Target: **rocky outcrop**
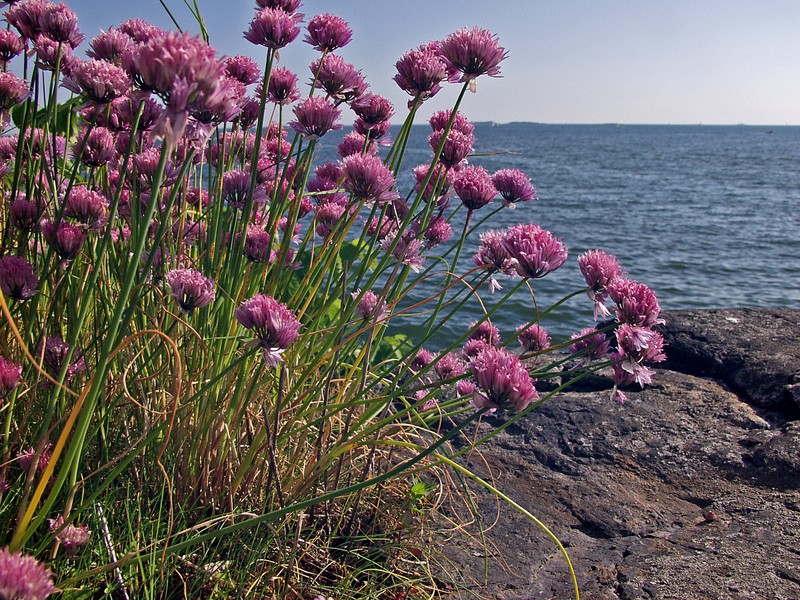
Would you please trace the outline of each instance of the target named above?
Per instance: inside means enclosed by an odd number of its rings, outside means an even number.
[[[743,310],[667,312],[668,368],[660,370],[651,388],[630,395],[625,406],[610,402],[608,390],[573,391],[557,396],[492,439],[468,458],[470,467],[544,522],[566,546],[577,572],[583,598],[767,599],[800,598],[800,425],[796,392],[800,360],[800,310]],[[461,578],[461,596],[504,599],[569,598],[572,592],[566,564],[549,538],[527,519],[486,493],[477,493],[477,512],[488,532],[485,538],[458,533],[444,545],[451,570]],[[502,421],[485,422],[481,431],[495,429]]]

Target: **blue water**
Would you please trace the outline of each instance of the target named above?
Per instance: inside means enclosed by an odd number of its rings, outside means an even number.
[[[500,228],[523,222],[537,223],[563,238],[571,252],[567,265],[534,283],[538,306],[541,310],[582,283],[575,258],[588,248],[601,248],[616,255],[630,277],[648,284],[657,294],[663,309],[778,306],[800,308],[800,127],[732,126],[477,124],[475,129],[476,153],[499,153],[469,159],[492,172],[501,168],[518,168],[528,174],[538,190],[539,200],[502,211],[485,227]],[[550,315],[542,324],[560,337],[592,324],[591,308],[587,299],[577,296]],[[529,292],[516,295],[492,321],[507,335],[536,314]],[[405,164],[410,168],[431,158],[427,143],[428,127],[419,125],[414,132]],[[477,302],[446,327],[436,343],[443,344],[481,313]],[[461,268],[468,268],[478,244],[477,234],[465,249]],[[489,307],[498,296],[486,293],[481,295]],[[410,184],[407,175],[400,181],[404,192]],[[508,289],[514,282],[506,277],[502,283]]]

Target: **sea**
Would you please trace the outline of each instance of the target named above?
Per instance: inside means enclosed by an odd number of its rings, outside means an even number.
[[[527,289],[519,290],[491,318],[505,337],[569,293],[584,286],[576,258],[587,249],[598,248],[616,255],[628,276],[653,288],[664,310],[733,307],[800,307],[800,126],[622,125],[618,124],[570,125],[527,123],[475,123],[475,154],[468,159],[492,172],[506,167],[525,171],[538,190],[538,200],[499,211],[478,229],[464,248],[459,270],[468,269],[479,243],[478,232],[523,223],[535,223],[554,232],[568,246],[570,259],[562,268],[533,283],[534,300]],[[594,324],[591,304],[585,296],[575,296],[546,315],[540,323],[558,340]],[[501,297],[515,282],[503,277],[504,289],[492,295],[487,290],[442,326],[430,345],[444,347]],[[413,185],[410,168],[431,159],[427,125],[414,126],[398,187],[403,191]],[[416,331],[426,316],[409,316],[393,324],[394,331]],[[462,215],[456,215],[452,224],[455,233],[463,227]],[[489,206],[474,213],[476,222],[489,212]]]

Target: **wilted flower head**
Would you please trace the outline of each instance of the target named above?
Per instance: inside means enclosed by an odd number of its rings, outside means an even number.
[[[45,566],[33,557],[19,553],[11,553],[6,547],[0,550],[0,597],[8,599],[21,600],[42,600],[59,591],[52,582],[53,575]]]
[[[56,337],[49,337],[40,341],[37,351],[37,356],[42,356],[43,365],[52,376],[57,377],[61,370],[70,348],[68,344],[60,338]],[[67,368],[64,382],[69,381],[73,376],[86,370],[85,358],[79,352],[75,352],[72,357],[72,361]]]
[[[4,398],[18,386],[22,370],[21,366],[10,359],[0,355],[0,398]]]
[[[56,538],[68,554],[73,554],[85,547],[91,536],[91,532],[86,525],[82,525],[64,524],[64,518],[60,515],[54,519],[49,519],[48,523],[50,531],[55,534]]]
[[[276,67],[272,69],[268,86],[268,98],[272,103],[284,105],[289,104],[300,98],[300,93],[297,88],[297,75],[290,70],[282,67]]]
[[[362,95],[367,90],[367,85],[361,72],[352,65],[336,54],[327,54],[310,64],[310,69],[314,78],[314,87],[325,91],[328,96],[338,100],[351,101]]]
[[[33,296],[36,292],[38,284],[38,279],[32,267],[24,258],[15,256],[3,256],[0,260],[0,289],[2,289],[4,295],[18,301],[23,301]]]
[[[466,208],[470,210],[476,210],[488,204],[498,194],[492,182],[492,178],[483,166],[470,165],[458,172],[454,178],[453,185],[453,189]]]
[[[421,348],[414,357],[409,364],[409,369],[415,373],[420,371],[429,366],[435,357],[433,353],[423,348]]]
[[[429,45],[407,52],[396,62],[395,66],[398,72],[393,79],[403,91],[415,98],[419,98],[424,101],[434,96],[441,88],[440,84],[447,76],[447,70],[446,65],[435,49]]]
[[[510,227],[502,233],[501,243],[507,252],[520,276],[528,278],[540,278],[562,266],[567,259],[568,255],[567,248],[560,239],[555,237],[551,232],[533,224],[523,224]]]
[[[169,271],[164,278],[170,288],[170,293],[182,312],[189,313],[197,308],[201,308],[211,303],[215,298],[215,286],[213,281],[195,269],[187,268],[180,268]]]
[[[293,130],[311,139],[318,139],[331,130],[341,129],[341,125],[337,123],[341,114],[339,110],[328,101],[320,97],[313,96],[306,99],[297,104],[293,110],[297,120],[289,123]]]
[[[502,242],[503,238],[503,233],[495,230],[489,230],[479,235],[481,242],[478,251],[473,257],[473,262],[478,266],[488,265],[491,272],[498,271],[508,275],[514,275],[516,272],[512,261]]]
[[[336,49],[344,46],[348,44],[352,37],[352,33],[351,29],[346,21],[340,17],[326,13],[314,16],[308,23],[307,28],[308,33],[305,37],[304,41],[310,44],[317,50],[324,52],[331,52]]]
[[[547,331],[538,323],[533,323],[528,325],[523,325],[517,328],[518,334],[518,340],[524,349],[531,352],[539,352],[548,348],[551,344],[551,340]]]
[[[302,19],[302,15],[289,13],[280,8],[263,8],[253,18],[248,29],[244,34],[245,39],[254,44],[264,46],[273,50],[283,48],[296,39],[300,31],[299,23]]]
[[[534,200],[537,196],[536,191],[533,185],[524,173],[516,169],[503,169],[496,172],[492,175],[492,180],[495,187],[503,199],[504,206],[513,206],[517,202],[526,202]]]
[[[441,56],[447,65],[448,74],[450,81],[472,82],[480,75],[487,74],[494,77],[499,76],[500,72],[499,63],[507,57],[507,53],[504,48],[500,46],[497,36],[488,31],[477,27],[470,28],[463,28],[451,34],[439,43],[438,48]]]
[[[415,238],[410,238],[402,235],[398,236],[396,232],[392,231],[385,237],[381,243],[381,248],[385,251],[391,250],[392,256],[401,263],[407,266],[417,274],[424,265],[425,260],[422,254],[423,245],[421,241]],[[395,239],[397,239],[397,243],[392,250]]]
[[[282,354],[298,337],[301,325],[292,311],[272,297],[264,294],[258,294],[240,304],[235,313],[235,318],[247,329],[253,330],[258,339],[258,345],[262,348],[267,365],[272,366],[282,361]]]
[[[70,71],[69,76],[64,78],[63,86],[76,93],[82,94],[91,101],[100,104],[106,104],[119,97],[123,96],[131,85],[131,80],[122,68],[108,61],[95,59],[91,59],[87,61],[78,62]]]
[[[478,408],[500,409],[522,411],[534,400],[540,397],[534,386],[534,382],[519,358],[504,349],[488,346],[470,361],[470,367],[477,387],[473,395],[473,403]]]

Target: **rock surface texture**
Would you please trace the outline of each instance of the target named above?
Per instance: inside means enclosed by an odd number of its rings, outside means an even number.
[[[622,406],[609,400],[609,389],[587,388],[560,394],[489,441],[468,459],[469,466],[545,523],[565,545],[574,564],[583,599],[800,599],[800,310],[766,309],[727,309],[665,312],[668,363],[645,391],[628,393],[629,402]],[[512,600],[574,597],[567,566],[551,540],[527,518],[482,491],[476,498],[483,524],[490,527],[485,546],[479,538],[460,534],[447,542],[446,558],[462,579],[461,596]],[[484,422],[481,432],[489,432],[503,420]]]

